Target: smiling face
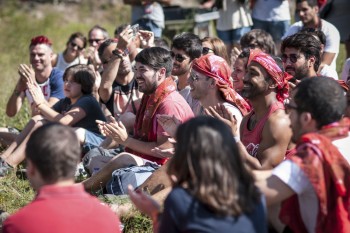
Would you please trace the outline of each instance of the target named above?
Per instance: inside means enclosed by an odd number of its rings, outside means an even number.
[[[256,62],[252,61],[248,67],[247,72],[244,77],[243,82],[242,96],[250,100],[252,100],[258,98],[262,95],[264,95],[269,88],[269,84],[267,80],[265,79],[268,77],[268,73],[266,71],[261,65]]]
[[[246,73],[246,58],[237,58],[233,66],[233,70],[231,75],[233,82],[233,86],[236,92],[241,92],[243,88],[243,80]]]
[[[30,53],[30,63],[32,66],[35,72],[41,72],[48,68],[51,68],[52,50],[47,45],[43,44],[38,44],[30,47],[29,51]]]
[[[72,40],[73,41],[68,42],[67,47],[66,53],[70,54],[73,57],[78,57],[83,49],[84,47],[84,41],[81,39],[77,37]]]
[[[190,90],[192,98],[194,99],[201,100],[203,99],[207,96],[209,92],[210,84],[212,81],[212,79],[194,70],[192,70],[191,73],[191,75],[188,80],[188,84],[190,85],[191,90]]]
[[[139,62],[136,62],[135,71],[136,69],[135,74],[136,80],[138,83],[138,87],[140,92],[142,92],[147,95],[153,94],[157,88],[160,83],[160,81],[157,76],[158,71],[153,70],[152,68]]]
[[[191,62],[190,57],[184,52],[186,51],[175,49],[177,48],[172,48],[171,51],[174,56],[173,59],[173,64],[172,75],[179,76],[184,75],[190,71],[191,66]],[[181,60],[178,58],[181,58],[182,61],[178,61]]]

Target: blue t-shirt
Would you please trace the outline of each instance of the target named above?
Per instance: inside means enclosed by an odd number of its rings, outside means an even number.
[[[191,195],[184,189],[180,187],[175,187],[167,197],[164,204],[164,211],[161,220],[159,233],[177,233],[184,232],[188,233],[192,232],[211,233],[224,233],[228,232],[243,233],[267,233],[267,221],[265,208],[262,202],[257,203],[253,213],[241,215],[237,217],[229,216],[219,216],[214,213],[207,207]]]
[[[60,99],[65,98],[64,91],[63,72],[60,70],[56,68],[53,68],[49,78],[50,82],[50,97],[54,97]]]
[[[102,111],[100,106],[96,100],[92,95],[84,95],[80,98],[79,98],[75,104],[71,105],[71,102],[69,98],[66,98],[62,99],[56,103],[53,107],[54,110],[62,114],[66,113],[67,112],[74,107],[79,107],[85,111],[86,115],[85,117],[78,122],[73,125],[72,126],[72,127],[76,127],[83,128],[90,131],[95,133],[100,134],[97,124],[95,121],[97,120],[106,121],[106,119]]]

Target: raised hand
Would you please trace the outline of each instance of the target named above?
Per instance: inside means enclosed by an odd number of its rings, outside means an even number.
[[[222,121],[228,125],[231,129],[232,132],[234,136],[238,136],[238,129],[237,120],[235,116],[230,113],[226,107],[222,104],[218,104],[217,106],[211,107],[205,109],[205,113],[210,116],[214,117]]]

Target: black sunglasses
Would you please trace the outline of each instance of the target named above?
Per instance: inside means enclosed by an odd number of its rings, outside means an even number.
[[[287,62],[288,58],[289,58],[290,62],[294,63],[298,62],[297,61],[300,57],[300,55],[294,54],[290,54],[290,55],[289,57],[285,54],[284,53],[281,57],[282,62],[285,63]]]
[[[214,53],[213,49],[211,49],[207,47],[203,47],[202,50],[202,54],[205,55],[209,53],[209,52],[213,52]]]
[[[187,58],[182,55],[180,54],[175,54],[175,53],[171,51],[170,53],[172,58],[173,59],[174,59],[180,63],[181,63]]]
[[[99,42],[103,40],[104,39],[90,39],[88,40],[90,44],[93,44],[93,42],[99,43]]]
[[[70,43],[73,48],[75,47],[79,48],[77,49],[80,50],[80,51],[84,49],[84,48],[79,46],[75,43],[74,42],[70,42]]]

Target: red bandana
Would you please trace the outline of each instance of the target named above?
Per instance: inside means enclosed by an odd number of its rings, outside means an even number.
[[[248,103],[233,89],[232,84],[229,79],[231,74],[231,70],[229,66],[226,61],[222,58],[213,54],[208,54],[194,60],[192,64],[192,68],[196,71],[206,76],[214,79],[217,81],[216,83],[224,99],[228,102],[238,107],[242,114],[245,115],[250,111],[250,107]]]
[[[250,50],[251,54],[248,60],[248,66],[252,61],[256,62],[262,66],[267,72],[275,82],[277,85],[277,100],[281,102],[283,102],[289,95],[289,91],[288,93],[289,87],[288,80],[290,79],[290,75],[287,73],[282,71],[273,58],[269,55],[265,53],[256,51],[257,50]]]

